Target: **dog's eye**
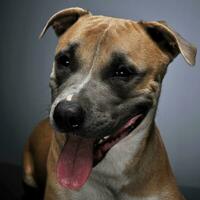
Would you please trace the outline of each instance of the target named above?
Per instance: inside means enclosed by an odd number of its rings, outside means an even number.
[[[56,58],[57,64],[60,66],[68,67],[70,64],[70,57],[64,54],[62,55],[60,55],[60,56]]]
[[[135,74],[135,71],[131,68],[125,65],[119,65],[117,69],[114,71],[113,76],[114,77],[125,78],[129,78]]]

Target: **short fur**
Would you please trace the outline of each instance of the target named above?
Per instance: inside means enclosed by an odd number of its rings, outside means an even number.
[[[49,117],[38,124],[31,135],[25,148],[24,155],[24,179],[25,183],[33,187],[41,188],[44,192],[44,200],[51,200],[57,199],[62,200],[159,200],[183,200],[184,198],[177,187],[159,131],[154,121],[160,93],[163,78],[166,72],[168,65],[180,52],[189,64],[195,64],[196,49],[171,28],[164,22],[135,22],[135,21],[102,16],[94,16],[90,12],[80,8],[71,8],[60,11],[50,18],[41,35],[42,38],[48,27],[53,26],[58,38],[58,44],[56,50],[56,54],[65,49],[74,41],[79,43],[79,47],[77,48],[76,55],[82,62],[77,63],[77,68],[80,68],[81,73],[75,73],[72,77],[62,83],[62,87],[58,84],[56,68],[56,64],[53,65],[53,69],[50,78],[50,84],[52,91],[52,102],[51,111]],[[107,129],[111,132],[115,122],[111,121],[109,112],[115,112],[116,118],[129,112],[134,104],[144,100],[150,99],[151,106],[147,115],[138,127],[126,137],[109,150],[106,156],[93,170],[91,175],[85,185],[78,191],[73,191],[62,188],[58,183],[55,174],[56,164],[67,135],[63,133],[57,134],[52,116],[56,105],[62,100],[66,98],[71,101],[75,99],[81,102],[87,107],[86,100],[91,98],[94,103],[106,112],[97,111],[93,106],[89,108],[92,118],[83,131],[83,136],[91,136],[96,129],[95,134],[103,134],[97,125],[97,121],[104,117],[109,123]],[[111,58],[116,51],[120,51],[130,63],[134,63],[135,70],[140,72],[140,77],[128,86],[121,85],[121,83],[112,82],[112,87],[108,86],[99,75],[107,69]],[[114,101],[118,103],[118,107],[119,112],[115,111]],[[101,115],[97,120],[96,114]],[[98,97],[96,89],[100,95]]]

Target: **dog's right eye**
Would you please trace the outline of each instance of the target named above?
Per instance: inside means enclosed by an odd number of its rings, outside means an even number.
[[[62,66],[67,67],[69,66],[71,62],[70,61],[70,57],[67,55],[63,54],[59,56],[56,58],[56,61],[57,65],[61,67],[61,66],[64,67]]]
[[[56,67],[55,69],[57,82],[58,85],[61,85],[63,81],[67,78],[68,78],[72,71],[72,66],[74,63],[72,65],[72,63],[70,58],[71,57],[66,54],[62,53],[63,54],[60,54],[55,57],[55,61]]]

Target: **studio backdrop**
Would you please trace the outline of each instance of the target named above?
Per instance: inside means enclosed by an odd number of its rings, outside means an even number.
[[[170,0],[164,1],[156,0],[152,1],[146,0],[78,0],[47,0],[39,1],[23,0],[17,1],[7,0],[1,2],[0,11],[1,19],[0,38],[0,127],[0,163],[6,163],[21,164],[23,147],[31,131],[37,122],[48,115],[50,104],[50,90],[48,86],[48,81],[54,57],[54,49],[57,39],[52,30],[48,32],[42,40],[37,39],[48,18],[54,13],[59,10],[67,7],[76,6],[82,7],[89,10],[93,13],[126,18],[137,20],[164,20],[185,38],[192,43],[199,47],[200,41],[200,0]],[[187,65],[182,57],[178,56],[169,66],[168,71],[163,83],[162,91],[156,120],[160,129],[175,174],[179,185],[195,188],[200,188],[200,78],[200,62],[198,54],[197,59],[196,66],[192,67]]]

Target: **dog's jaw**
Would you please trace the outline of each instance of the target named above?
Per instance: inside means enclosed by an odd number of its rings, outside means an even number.
[[[127,177],[124,176],[123,173],[127,164],[132,160],[137,153],[139,151],[141,142],[143,142],[146,137],[148,137],[149,130],[154,120],[155,112],[155,108],[152,108],[143,120],[140,125],[127,136],[109,150],[106,156],[93,170],[92,176],[99,173],[105,174],[103,176],[109,175],[111,177],[115,177],[115,176],[121,179],[126,179],[125,183],[126,182],[128,181]],[[120,185],[121,180],[119,183],[119,188],[121,184]]]

